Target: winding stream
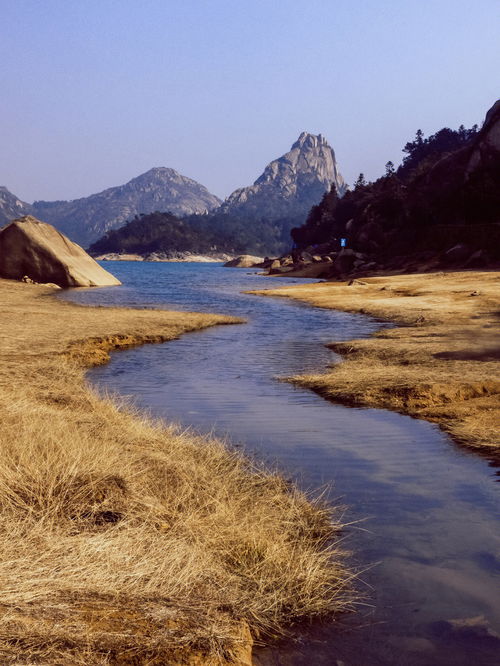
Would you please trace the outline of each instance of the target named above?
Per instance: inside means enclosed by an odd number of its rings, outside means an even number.
[[[122,287],[66,291],[63,296],[77,302],[108,305],[154,306],[245,316],[247,324],[211,328],[162,345],[150,345],[114,354],[110,363],[88,373],[93,384],[133,397],[136,403],[158,415],[204,432],[214,431],[277,465],[305,488],[331,485],[331,498],[346,505],[347,541],[355,565],[361,569],[366,605],[361,606],[358,613],[336,624],[298,630],[296,636],[273,649],[259,652],[269,663],[294,666],[332,664],[364,666],[374,664],[479,666],[500,663],[500,537],[498,533],[499,486],[495,470],[487,461],[454,445],[435,425],[383,410],[349,408],[331,404],[313,393],[276,380],[276,376],[321,369],[338,359],[323,343],[368,335],[382,325],[364,316],[314,308],[291,301],[247,295],[241,291],[267,286],[263,278],[242,269],[225,269],[215,264],[193,264],[114,262],[106,266],[125,283]],[[276,278],[271,285],[290,284],[286,279]]]

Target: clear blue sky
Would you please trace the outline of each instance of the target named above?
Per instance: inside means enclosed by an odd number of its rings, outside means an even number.
[[[402,147],[420,127],[426,135],[446,126],[478,124],[500,93],[500,0],[161,0],[0,0],[0,182],[24,200],[76,198],[122,183],[154,166],[169,166],[197,180],[223,198],[235,188],[252,183],[269,161],[285,152],[302,130],[324,134],[334,147],[342,174],[351,184],[361,170],[372,180],[383,172],[386,161],[400,162]]]

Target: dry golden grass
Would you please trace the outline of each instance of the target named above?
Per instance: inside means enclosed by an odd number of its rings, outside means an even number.
[[[0,280],[0,664],[251,664],[251,640],[276,635],[295,620],[338,612],[349,607],[349,576],[335,538],[341,523],[325,506],[311,501],[290,484],[221,443],[156,422],[126,406],[96,395],[84,383],[84,367],[105,361],[110,349],[151,341],[168,340],[204,326],[238,321],[227,317],[170,312],[80,307],[54,300],[48,288]]]
[[[327,282],[254,292],[265,295],[295,298],[319,307],[364,313],[399,324],[398,328],[383,329],[368,339],[334,343],[328,346],[345,357],[344,361],[331,367],[326,374],[297,376],[290,378],[294,383],[313,389],[328,399],[345,404],[387,408],[436,422],[459,443],[486,451],[498,451],[500,444],[500,341],[498,337],[500,318],[500,272],[458,272],[377,277],[355,280],[352,284]]]

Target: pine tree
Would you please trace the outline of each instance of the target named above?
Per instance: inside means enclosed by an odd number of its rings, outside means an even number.
[[[358,189],[365,186],[367,184],[363,173],[360,173],[355,183],[355,189]]]
[[[388,161],[385,165],[386,172],[385,176],[389,178],[390,177],[395,174],[395,166],[393,162],[392,161]]]

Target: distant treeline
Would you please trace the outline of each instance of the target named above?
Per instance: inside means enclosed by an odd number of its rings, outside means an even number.
[[[290,229],[305,218],[293,218],[280,220],[254,219],[225,214],[194,215],[180,219],[168,212],[155,212],[150,214],[137,216],[121,228],[109,231],[106,235],[91,246],[88,250],[94,255],[112,252],[146,254],[154,252],[188,252],[204,254],[214,252],[225,252],[233,254],[249,253],[257,255],[278,254],[286,250],[290,243]]]

